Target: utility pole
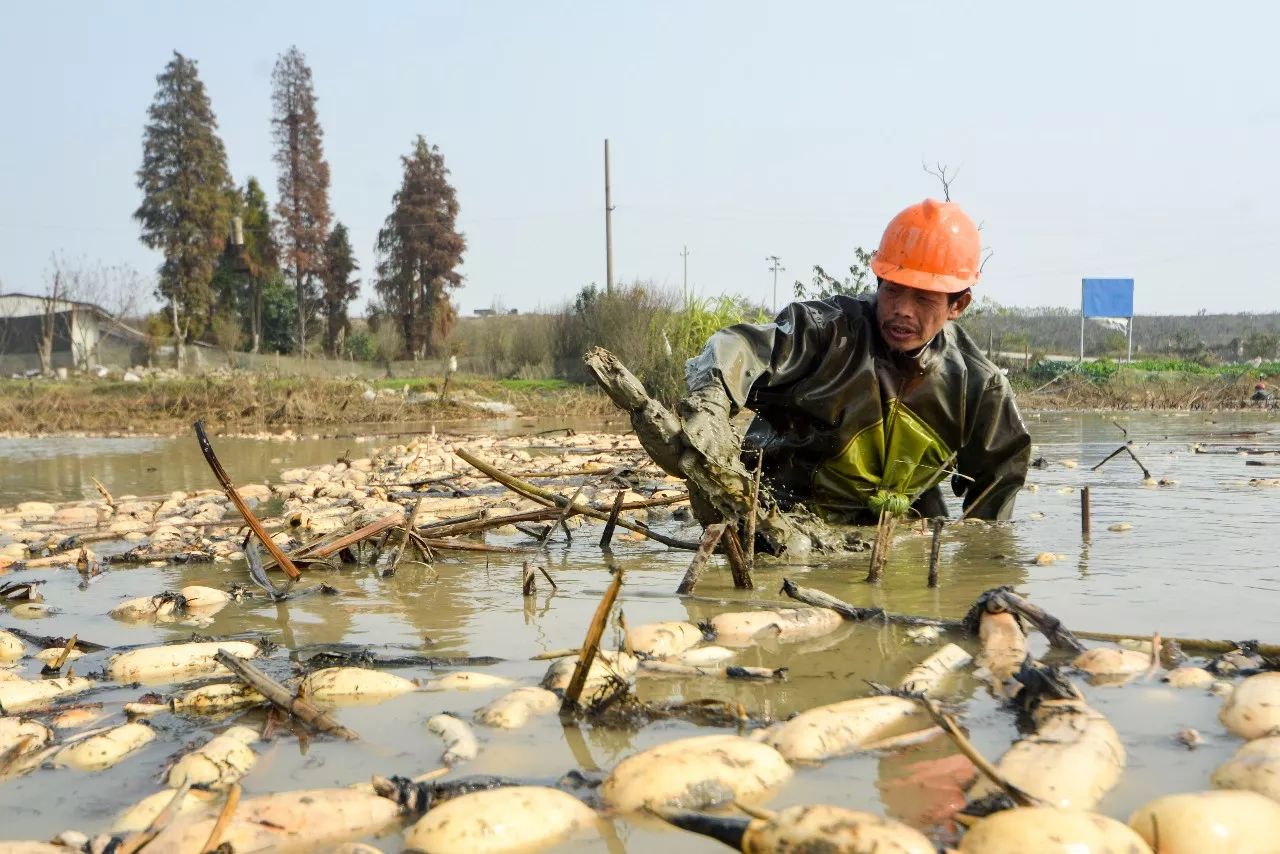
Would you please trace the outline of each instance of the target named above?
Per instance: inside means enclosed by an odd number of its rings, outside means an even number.
[[[771,270],[773,274],[773,309],[775,316],[778,310],[777,289],[777,285],[778,273],[787,269],[780,264],[780,259],[777,255],[766,256],[766,261],[771,262]]]
[[[611,213],[613,209],[611,200],[609,142],[606,138],[604,144],[605,203],[606,260],[607,264],[607,274],[606,279],[607,293],[612,294],[614,286],[612,246]]]
[[[691,300],[691,296],[689,292],[688,283],[688,256],[690,254],[686,244],[681,253],[683,261],[683,290],[686,306],[690,304]]]

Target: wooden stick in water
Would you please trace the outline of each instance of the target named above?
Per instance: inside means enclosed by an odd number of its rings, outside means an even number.
[[[600,541],[600,546],[603,550],[609,548],[613,534],[617,524],[618,519],[618,515],[621,510],[625,496],[627,490],[620,490],[615,497],[605,528]]]
[[[591,667],[598,652],[599,644],[607,625],[609,616],[619,593],[623,579],[623,572],[619,569],[601,599],[590,623],[572,676],[565,692],[560,711],[562,716],[570,715],[576,710]]]
[[[572,507],[568,499],[559,494],[520,480],[511,476],[462,449],[456,449],[455,454],[466,462],[502,485],[521,495],[551,507],[563,508],[567,505]],[[666,536],[634,521],[619,517],[616,524],[670,547],[696,551],[697,544]],[[574,508],[574,511],[593,518],[607,521],[610,513],[588,506]]]
[[[735,526],[728,525],[721,539],[726,557],[730,567],[735,589],[751,590],[755,589],[750,570],[739,535]]]
[[[1083,486],[1080,491],[1081,509],[1081,530],[1084,537],[1089,537],[1091,532],[1091,521],[1090,486]]]
[[[416,501],[412,510],[406,522],[402,538],[392,559],[384,574],[389,575],[394,574],[398,565],[403,557],[404,553],[414,531],[416,520],[424,500],[420,496]]]
[[[981,754],[963,734],[954,720],[942,712],[936,704],[925,695],[920,695],[917,699],[925,708],[933,720],[952,740],[959,751],[972,761],[977,769],[1002,790],[1019,806],[1036,806],[1043,805],[1042,801],[1011,783]]]
[[[296,581],[301,578],[301,573],[290,559],[271,538],[239,494],[217,457],[214,451],[201,421],[195,421],[194,428],[197,439],[205,459],[228,498],[278,565],[290,579]]]
[[[866,583],[877,584],[881,581],[891,545],[894,531],[898,520],[893,514],[881,510],[877,528],[877,534],[871,553],[870,567],[866,579]]]
[[[231,821],[235,811],[239,803],[242,789],[240,783],[233,783],[229,789],[227,798],[206,842],[201,850],[203,854],[214,854],[220,846],[222,837]]]
[[[716,523],[708,526],[704,531],[702,539],[687,571],[676,591],[678,595],[682,595],[692,593],[716,545],[720,540],[727,527],[727,523]]]
[[[232,671],[237,678],[256,690],[277,707],[320,732],[336,735],[347,740],[355,740],[359,738],[355,732],[343,726],[326,713],[318,709],[308,701],[299,697],[246,660],[238,658],[225,650],[221,650],[215,655],[218,661]]]
[[[50,674],[59,672],[65,664],[72,651],[75,649],[78,641],[78,636],[73,634],[68,640],[58,658],[52,663],[42,668],[42,674]]]
[[[756,467],[753,473],[750,499],[744,533],[746,556],[746,564],[748,571],[754,568],[756,520],[761,480],[763,457],[763,449],[758,452]]]
[[[932,537],[928,569],[927,587],[932,588],[938,588],[938,565],[940,556],[941,538],[945,520],[941,518],[931,519]]]

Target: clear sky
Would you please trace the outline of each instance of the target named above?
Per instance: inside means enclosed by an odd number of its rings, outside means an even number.
[[[922,158],[960,169],[952,194],[983,226],[984,241],[995,250],[979,291],[1009,305],[1078,305],[1081,276],[1134,276],[1138,312],[1277,310],[1280,219],[1280,7],[1272,3],[1107,2],[1027,3],[698,2],[220,2],[8,3],[0,13],[0,289],[37,291],[52,252],[153,272],[159,258],[137,242],[135,171],[140,161],[142,126],[158,75],[175,49],[198,61],[237,182],[256,174],[275,197],[270,132],[270,71],[279,52],[296,43],[312,67],[332,179],[332,210],[351,229],[367,296],[372,293],[373,243],[400,180],[400,159],[418,132],[441,148],[457,189],[468,247],[459,302],[466,313],[496,301],[525,311],[560,305],[587,282],[604,282],[602,139],[612,140],[615,274],[680,287],[682,245],[689,245],[689,278],[701,294],[740,293],[767,302],[772,284],[764,256],[781,256],[787,285],[815,264],[846,268],[855,245],[874,246],[892,214],[940,188],[921,168]]]

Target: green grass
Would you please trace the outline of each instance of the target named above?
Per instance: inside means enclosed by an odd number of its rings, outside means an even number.
[[[560,391],[574,387],[575,384],[563,379],[501,379],[494,381],[496,385],[508,391],[517,392],[549,392]]]

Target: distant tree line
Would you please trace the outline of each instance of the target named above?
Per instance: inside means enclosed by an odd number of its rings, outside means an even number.
[[[182,366],[185,346],[196,340],[213,341],[226,349],[340,356],[352,349],[369,350],[369,342],[351,342],[350,305],[361,293],[349,230],[333,216],[330,203],[330,169],[326,161],[311,72],[302,53],[293,46],[278,58],[272,77],[272,131],[277,171],[277,199],[273,208],[259,180],[249,175],[241,186],[233,180],[211,103],[194,61],[176,52],[159,77],[143,134],[143,159],[136,178],[143,200],[134,214],[140,225],[142,243],[162,253],[155,293],[164,306],[162,316],[149,321],[149,329],[165,328],[176,344],[177,361]],[[440,352],[456,313],[450,295],[464,283],[458,271],[466,243],[456,224],[458,203],[440,150],[418,135],[403,162],[404,177],[376,243],[377,265],[370,319],[386,357],[422,358]]]

